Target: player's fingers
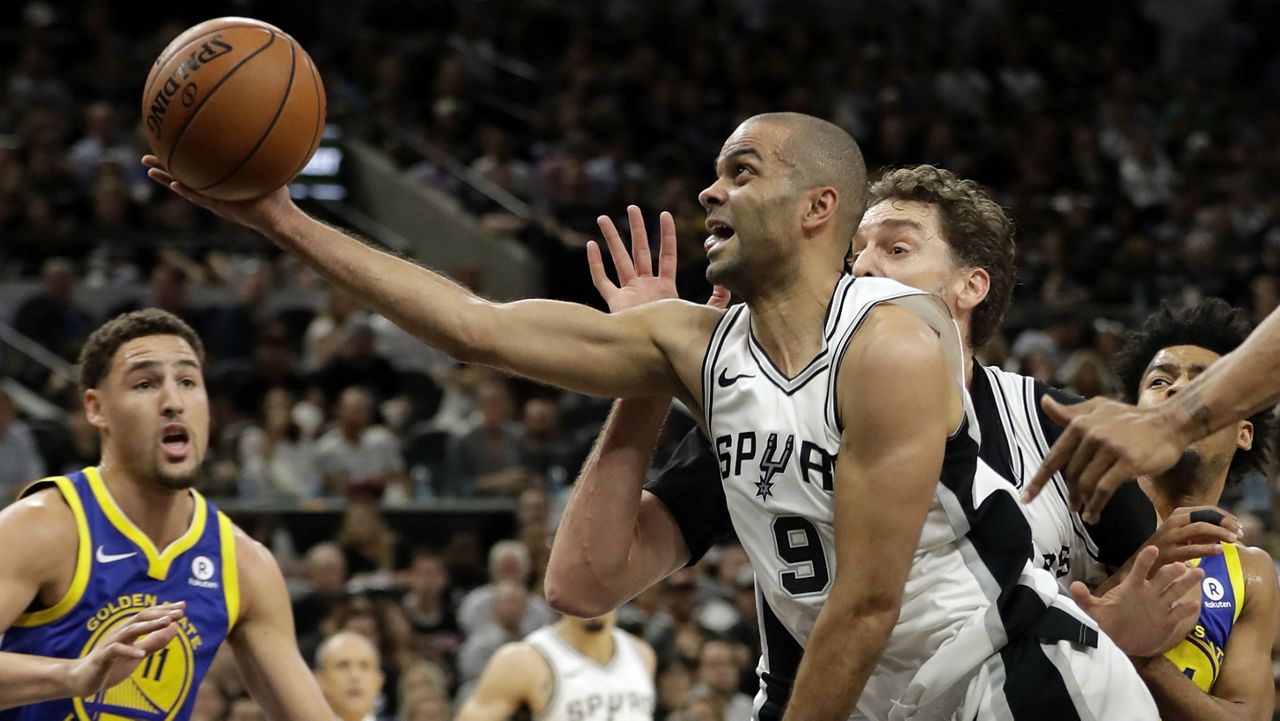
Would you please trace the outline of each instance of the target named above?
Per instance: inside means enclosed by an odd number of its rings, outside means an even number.
[[[602,215],[597,218],[597,223],[607,247],[611,255],[618,278],[619,285],[625,285],[635,277],[635,270],[630,257],[613,221],[607,216]]]
[[[149,168],[154,168],[163,169],[163,165],[158,157],[152,154],[143,154],[141,161],[143,165]]]
[[[1238,534],[1221,526],[1202,522],[1189,524],[1176,530],[1171,536],[1176,542],[1185,544],[1200,543],[1225,542],[1229,543],[1236,542],[1239,538]]]
[[[1182,545],[1166,549],[1162,553],[1162,560],[1166,562],[1184,562],[1210,556],[1221,555],[1221,544],[1202,544]]]
[[[1169,599],[1170,603],[1187,594],[1194,588],[1198,587],[1203,577],[1203,572],[1199,569],[1190,567],[1181,563],[1167,565],[1162,571],[1169,570],[1174,570],[1173,574],[1160,585],[1162,595]]]
[[[1081,450],[1076,453],[1064,472],[1064,476],[1069,479],[1074,479],[1074,486],[1080,490],[1082,502],[1086,498],[1098,481],[1106,472],[1115,460],[1114,456],[1108,449],[1100,447],[1093,441],[1087,437],[1081,445]]]
[[[658,270],[658,276],[675,281],[678,264],[677,241],[674,219],[670,212],[664,211],[660,215],[660,240]]]
[[[723,309],[727,308],[731,298],[731,294],[729,290],[723,286],[719,285],[714,285],[712,295],[707,302],[707,305],[718,308]]]
[[[1134,557],[1134,561],[1127,578],[1144,579],[1148,578],[1152,567],[1159,555],[1159,549],[1154,546],[1146,546],[1140,550],[1138,554]]]
[[[169,644],[180,630],[177,624],[170,624],[170,625],[152,632],[133,643],[132,645],[147,654],[156,652]]]
[[[618,288],[608,279],[599,244],[595,241],[588,241],[586,248],[588,267],[594,287],[606,302]]]
[[[654,275],[646,228],[642,212],[638,206],[632,205],[627,207],[632,248],[632,257],[637,276],[650,276]]]
[[[109,645],[105,650],[107,655],[121,658],[137,660],[142,658],[148,655],[146,651],[135,646],[128,644],[116,642]]]
[[[1068,406],[1058,402],[1049,394],[1042,396],[1041,407],[1050,418],[1061,426],[1067,426],[1073,418],[1087,411],[1092,405],[1087,402]]]
[[[170,186],[175,180],[165,171],[157,167],[151,167],[147,172],[148,177],[165,186]]]
[[[1035,498],[1051,478],[1065,466],[1075,452],[1080,442],[1081,434],[1079,429],[1068,426],[1050,450],[1037,472],[1022,494],[1022,499],[1024,503]],[[1072,487],[1073,500],[1076,492]],[[1050,400],[1046,394],[1045,399]]]
[[[1084,510],[1082,517],[1086,523],[1095,524],[1099,522],[1101,514],[1112,496],[1121,485],[1134,479],[1135,475],[1129,467],[1119,461],[1118,457],[1113,457],[1112,463],[1100,479],[1094,480],[1090,487],[1090,495],[1084,499]]]
[[[1073,581],[1069,588],[1070,593],[1073,599],[1081,609],[1088,613],[1093,606],[1096,605],[1096,601],[1085,584],[1079,581]]]

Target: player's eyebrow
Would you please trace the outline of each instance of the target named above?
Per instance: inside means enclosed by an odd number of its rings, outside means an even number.
[[[151,370],[163,366],[160,361],[148,359],[135,361],[128,364],[125,369],[125,374],[133,373],[142,370]],[[178,367],[191,368],[196,370],[200,370],[200,365],[195,361],[191,359],[181,359],[172,364]]]
[[[1184,366],[1180,364],[1171,362],[1162,362],[1150,366],[1144,375],[1149,375],[1155,372],[1165,373],[1171,375],[1178,375],[1184,368],[1188,371],[1194,373],[1200,373],[1207,369],[1207,365],[1202,363],[1195,363]]]
[[[753,158],[759,162],[763,162],[763,156],[753,147],[747,146],[736,148],[717,158],[716,165],[717,171],[737,160],[749,156]]]

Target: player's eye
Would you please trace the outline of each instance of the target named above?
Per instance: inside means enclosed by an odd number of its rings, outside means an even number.
[[[1169,383],[1166,379],[1157,377],[1152,379],[1149,383],[1149,388],[1155,388],[1169,385]]]
[[[895,255],[899,255],[907,253],[909,249],[907,247],[900,245],[896,245],[891,248],[890,254]]]
[[[197,385],[193,379],[189,378],[184,378],[179,381],[181,385],[187,388],[195,388]]]
[[[133,385],[133,389],[145,390],[154,387],[154,384],[149,380],[140,380]]]
[[[735,177],[741,177],[744,175],[749,175],[753,173],[752,169],[746,165],[738,165],[735,170]]]

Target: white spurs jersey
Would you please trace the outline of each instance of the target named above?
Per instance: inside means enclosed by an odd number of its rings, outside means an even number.
[[[730,518],[755,571],[762,639],[761,690],[755,705],[756,718],[778,718],[788,696],[801,655],[835,576],[833,488],[842,428],[836,405],[836,373],[851,339],[872,308],[884,302],[904,307],[922,318],[944,339],[949,364],[959,388],[963,388],[963,356],[959,334],[944,305],[933,296],[887,279],[843,277],[835,288],[825,322],[823,350],[794,379],[783,376],[751,334],[749,308],[741,305],[728,310],[713,332],[703,370],[705,421],[716,453]],[[905,718],[947,702],[942,698],[1012,639],[1027,634],[1086,643],[1097,636],[1096,626],[1068,600],[1060,597],[1053,577],[1031,564],[1031,534],[1011,485],[978,458],[978,425],[966,394],[965,420],[947,445],[943,471],[905,584],[900,617],[858,703],[858,712],[872,720]]]
[[[617,628],[613,629],[614,653],[608,663],[601,665],[581,653],[556,633],[552,626],[537,629],[523,640],[543,655],[553,672],[554,688],[546,707],[534,717],[548,721],[652,721],[655,707],[655,692],[654,681],[633,637]]]

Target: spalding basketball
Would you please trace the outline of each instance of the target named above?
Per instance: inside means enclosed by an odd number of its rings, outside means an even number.
[[[300,172],[319,145],[325,123],[326,101],[320,76],[311,58],[292,37],[270,24],[249,18],[227,17],[202,22],[173,39],[156,61],[146,81],[142,101],[142,118],[150,148],[172,177],[203,195],[222,200],[241,200],[260,197],[288,183]]]

